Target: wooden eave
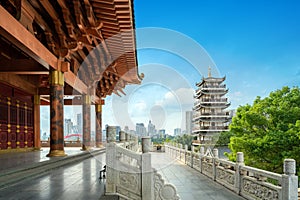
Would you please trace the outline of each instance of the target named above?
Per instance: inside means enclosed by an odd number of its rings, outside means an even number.
[[[7,13],[9,9],[1,6],[3,3],[0,4],[0,36],[6,39],[13,45],[28,56],[25,67],[20,67],[19,63],[23,60],[15,58],[10,60],[1,61],[0,65],[5,67],[3,71],[16,74],[24,74],[39,75],[39,79],[43,80],[42,85],[48,85],[44,83],[51,69],[60,70],[60,62],[68,62],[70,66],[65,72],[65,82],[79,93],[90,93],[87,88],[92,88],[96,88],[96,93],[100,99],[113,93],[123,92],[122,88],[127,84],[140,83],[141,80],[138,74],[136,52],[133,7],[131,0],[59,0],[55,1],[45,0],[9,0],[10,4],[15,6],[16,13]],[[3,52],[3,58],[7,54]],[[13,65],[15,68],[8,68]],[[101,45],[99,49],[95,48]],[[96,87],[96,83],[100,83]]]

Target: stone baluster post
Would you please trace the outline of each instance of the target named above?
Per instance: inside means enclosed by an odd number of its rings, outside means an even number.
[[[135,151],[139,151],[138,137],[139,136],[135,136]]]
[[[107,143],[111,143],[116,142],[116,135],[117,127],[115,126],[107,126],[106,133]]]
[[[150,155],[151,147],[151,138],[148,136],[142,138],[142,199],[145,200],[152,200],[154,196],[154,187],[153,174],[151,166],[151,153]]]
[[[285,200],[298,200],[298,177],[295,175],[296,171],[296,161],[293,159],[285,159],[284,162],[284,173],[282,176],[282,199]]]
[[[154,145],[152,141],[151,144],[151,148],[153,152],[153,150]]]
[[[218,149],[214,148],[216,149],[213,149],[213,180],[216,180],[217,171],[218,159]]]
[[[199,161],[200,163],[199,162],[200,166],[200,171],[202,174],[202,160],[204,156],[204,151],[205,151],[203,146],[201,146],[200,149]]]
[[[194,165],[194,147],[192,144],[191,149],[191,166],[193,169]]]
[[[130,137],[129,133],[126,133],[125,136],[126,143],[127,142],[129,141],[129,137]]]
[[[117,128],[114,126],[108,126],[106,129],[106,138],[107,142],[106,149],[106,174],[107,172],[106,179],[106,194],[112,194],[116,193],[116,186],[115,181],[117,180],[116,165],[116,143],[115,145],[116,139],[116,132]]]
[[[119,134],[119,139],[122,144],[125,149],[126,147],[126,135],[124,134],[127,134],[123,131],[120,131]]]
[[[124,131],[120,131],[120,142],[125,142],[126,140],[126,133]]]
[[[184,163],[187,164],[188,164],[188,145],[185,144],[184,148],[185,146],[184,153],[185,151],[184,155],[185,155],[184,159]]]
[[[238,194],[240,194],[242,185],[241,184],[241,169],[240,169],[243,165],[244,167],[244,157],[243,152],[237,152],[236,163],[235,180],[235,192]]]

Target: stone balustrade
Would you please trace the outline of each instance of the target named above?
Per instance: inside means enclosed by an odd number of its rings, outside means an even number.
[[[106,131],[108,140],[107,139],[106,152],[106,188],[105,195],[118,195],[119,199],[142,200],[176,200],[180,199],[177,193],[175,186],[165,182],[160,174],[156,170],[152,168],[150,151],[152,150],[152,146],[150,137],[143,137],[141,147],[142,152],[139,151],[138,144],[138,138],[134,136],[121,131],[119,137],[120,141],[116,141],[116,132],[114,127],[108,126]]]
[[[192,151],[188,151],[186,146],[183,150],[182,145],[174,144],[165,144],[165,151],[172,157],[177,159],[191,167],[215,181],[247,199],[252,200],[262,199],[267,200],[298,200],[298,177],[295,175],[296,171],[296,164],[294,159],[284,159],[284,174],[279,174],[263,170],[247,166],[245,167],[243,153],[238,151],[236,162],[233,162],[218,158],[218,150],[214,148],[213,152],[209,151],[205,152],[202,146],[199,153],[194,152],[192,147]]]

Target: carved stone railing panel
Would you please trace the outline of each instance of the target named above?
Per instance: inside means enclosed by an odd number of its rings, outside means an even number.
[[[212,178],[213,176],[213,164],[208,162],[202,162],[202,173]]]
[[[125,196],[130,197],[130,199],[141,199],[141,193],[140,195],[141,187],[141,174],[139,173],[130,173],[123,171],[118,171],[117,180],[117,185],[116,189],[117,193],[118,193]]]
[[[165,183],[165,182],[162,177],[158,172],[154,170],[154,200],[179,200],[180,198],[177,193],[176,187],[169,183]]]
[[[217,160],[216,173],[216,181],[229,189],[234,191],[235,189],[235,174],[236,172],[235,167],[235,163],[230,161],[219,159]]]
[[[198,155],[196,155],[193,160],[193,168],[197,170],[197,171],[201,171],[200,159]]]
[[[191,167],[192,165],[192,157],[191,152],[186,152],[186,164]]]
[[[275,173],[259,169],[247,166],[242,166],[241,168],[243,177],[244,176],[247,176],[252,177],[259,181],[264,182],[268,180],[272,180],[273,184],[276,185],[280,186],[282,181],[282,175]]]
[[[182,149],[180,149],[180,160],[183,162],[185,162],[185,151]]]
[[[137,143],[137,139],[133,142],[126,140],[126,133],[124,142],[124,136],[122,136],[122,143],[117,143],[114,141],[107,143],[106,150],[106,168],[107,172],[106,181],[106,195],[118,195],[120,199],[137,200],[151,200],[155,199],[160,200],[175,200],[180,199],[177,193],[175,186],[165,182],[155,169],[152,169],[151,164],[151,157],[149,145],[151,141],[150,138],[143,138],[142,143],[142,153],[138,153],[134,151]],[[180,151],[178,151],[178,156]]]
[[[237,153],[236,163],[218,158],[218,150],[214,148],[213,152],[208,149],[204,154],[204,147],[200,147],[200,153],[193,153],[185,148],[185,163],[195,169],[217,182],[247,199],[253,200],[262,199],[267,200],[271,199],[288,200],[298,200],[298,178],[295,174],[296,170],[296,162],[292,159],[284,159],[284,174],[278,174],[247,166],[245,167],[243,153],[241,152]],[[167,144],[165,148],[169,155],[174,155],[174,151],[178,151],[177,147],[170,146]]]
[[[132,166],[140,169],[141,167],[141,153],[137,153],[130,150],[124,148],[120,146],[116,145],[116,157],[118,160],[119,161],[125,164],[130,165]]]
[[[234,190],[235,182],[235,171],[234,171],[227,169],[223,168],[225,167],[218,166],[216,172],[216,181],[219,183],[232,190]]]
[[[241,196],[242,196],[248,199],[256,199],[273,200],[277,200],[282,199],[281,194],[281,187],[272,185],[272,184],[264,182],[258,182],[255,178],[249,177],[243,177],[241,183]]]

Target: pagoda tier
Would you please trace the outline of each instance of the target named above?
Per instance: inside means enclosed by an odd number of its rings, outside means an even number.
[[[215,89],[207,89],[199,90],[199,88],[196,92],[195,98],[198,99],[204,96],[207,96],[212,95],[221,97],[228,93],[228,89],[224,89],[219,88]]]
[[[197,87],[201,87],[203,84],[211,82],[212,83],[221,83],[227,78],[225,77],[219,78],[209,77],[205,78],[203,77],[201,82],[197,83],[196,84]]]
[[[224,109],[229,107],[230,105],[230,103],[218,103],[214,102],[208,103],[209,102],[205,102],[197,104],[194,108],[194,110],[200,110],[202,108],[219,108]]]
[[[230,120],[230,118],[228,117],[217,117],[219,118],[215,117],[217,118],[210,117],[206,117],[208,118],[202,118],[198,119],[200,118],[196,119],[199,120],[201,122],[223,122],[221,123],[229,122]]]
[[[223,96],[227,94],[228,90],[223,82],[225,79],[225,77],[221,78],[217,78],[211,77],[210,72],[208,78],[202,78],[201,82],[195,85],[199,88],[195,91],[195,95],[194,97],[196,100],[194,104],[193,111],[194,111],[193,120],[194,125],[193,134],[199,136],[200,142],[208,142],[215,135],[221,133],[219,132],[228,131],[228,124],[230,120],[230,116],[228,111],[224,110],[230,106],[227,98]]]

